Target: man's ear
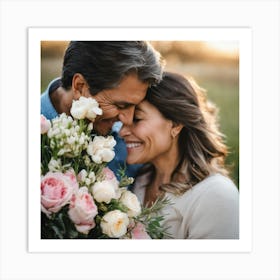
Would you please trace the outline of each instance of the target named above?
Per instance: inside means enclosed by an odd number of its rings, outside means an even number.
[[[184,126],[185,125],[178,123],[174,123],[174,121],[172,125],[171,134],[172,138],[175,138],[178,134],[179,136],[179,134]]]
[[[72,88],[74,95],[74,99],[78,99],[81,96],[87,96],[90,94],[89,91],[89,87],[87,82],[83,76],[83,75],[79,73],[75,73],[72,80]]]

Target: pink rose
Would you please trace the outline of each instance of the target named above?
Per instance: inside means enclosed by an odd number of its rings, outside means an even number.
[[[47,133],[51,126],[51,122],[47,119],[46,118],[45,116],[41,114],[41,134],[43,134]]]
[[[71,182],[75,192],[77,192],[79,188],[79,184],[78,184],[75,172],[73,169],[70,169],[68,170],[63,174],[69,178]]]
[[[102,170],[103,175],[105,176],[105,180],[117,180],[117,179],[114,173],[110,168],[106,167]]]
[[[68,213],[69,216],[75,225],[77,231],[87,234],[91,229],[95,227],[95,223],[94,219],[95,217],[98,213],[97,206],[96,206],[92,197],[88,192],[88,191],[87,187],[83,187],[79,189],[77,193],[72,196]]]
[[[104,181],[109,181],[115,185],[117,187],[119,186],[119,182],[114,173],[110,168],[106,167],[102,170],[102,174],[105,176]]]
[[[151,238],[146,231],[144,224],[143,224],[139,222],[137,222],[136,226],[132,229],[131,234],[131,238],[134,239],[151,239]]]
[[[78,184],[74,175],[70,171],[66,174],[59,172],[49,172],[44,176],[42,177],[41,182],[41,205],[42,211],[48,215],[51,213],[56,213],[64,206],[69,203],[72,196],[77,189],[78,188]]]

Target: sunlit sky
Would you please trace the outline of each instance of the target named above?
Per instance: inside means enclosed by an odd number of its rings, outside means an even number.
[[[218,51],[220,51],[230,53],[234,53],[238,52],[238,42],[236,41],[215,41],[211,42],[208,42],[206,43],[208,47],[216,49]]]

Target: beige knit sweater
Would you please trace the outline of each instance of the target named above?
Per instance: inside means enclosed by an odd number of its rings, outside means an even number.
[[[176,196],[166,192],[166,196],[171,200],[172,204],[165,207],[161,213],[165,216],[163,227],[170,227],[168,231],[174,239],[239,239],[239,193],[237,188],[231,180],[224,176],[219,174],[215,174],[208,177],[180,196]],[[141,176],[138,180],[136,179],[133,191],[142,203],[144,202],[145,188],[145,177]]]

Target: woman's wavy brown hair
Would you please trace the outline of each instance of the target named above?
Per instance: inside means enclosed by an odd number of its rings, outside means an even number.
[[[170,183],[160,186],[161,190],[177,194],[183,193],[213,173],[220,173],[228,176],[228,172],[225,167],[224,162],[227,152],[227,148],[223,141],[223,137],[218,128],[217,121],[217,108],[205,98],[205,91],[198,86],[194,81],[176,73],[164,72],[162,80],[159,85],[149,88],[146,99],[160,111],[163,116],[177,124],[183,124],[183,128],[180,133],[178,142],[180,159],[178,165],[173,171]],[[139,175],[149,173],[150,182],[154,178],[155,170],[151,164],[146,164]]]

